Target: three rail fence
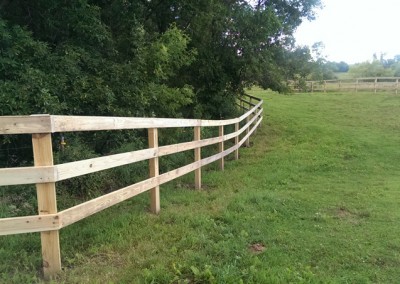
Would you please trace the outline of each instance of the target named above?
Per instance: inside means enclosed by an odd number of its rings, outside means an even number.
[[[237,118],[222,120],[177,119],[155,118],[99,117],[79,116],[39,115],[27,116],[6,116],[0,117],[0,135],[23,134],[32,135],[32,142],[34,167],[0,168],[0,186],[28,184],[36,184],[38,215],[6,218],[0,218],[0,235],[7,235],[38,232],[41,236],[43,270],[44,278],[49,279],[61,270],[61,257],[59,237],[60,229],[146,191],[150,191],[150,206],[151,212],[157,214],[160,210],[160,185],[175,179],[190,172],[195,172],[195,188],[200,189],[202,185],[201,180],[201,167],[214,162],[218,162],[219,168],[224,170],[224,157],[234,152],[235,159],[239,159],[239,149],[242,145],[249,146],[249,138],[255,131],[262,121],[263,103],[261,99],[247,95],[237,102],[245,114]],[[52,138],[52,133],[61,133],[82,131],[121,130],[130,130],[133,129],[148,129],[148,148],[130,152],[54,165],[53,159]],[[145,160],[149,160],[149,178],[61,211],[57,212],[56,183],[60,181]],[[194,128],[193,141],[163,146],[158,146],[158,132],[159,128]],[[194,161],[186,165],[161,174],[159,172],[159,157],[189,150],[194,150]],[[211,138],[201,139],[201,127],[218,127],[219,135]],[[208,157],[201,158],[201,148],[206,146],[218,144],[218,153]],[[224,128],[230,125],[234,125],[234,133],[224,134]],[[232,147],[225,149],[224,141],[233,141]]]
[[[337,80],[307,81],[303,84],[293,81],[289,81],[289,87],[296,92],[360,92],[358,91],[367,92],[373,92],[377,93],[382,91],[391,92],[398,94],[399,90],[399,83],[400,77],[370,77],[366,78],[347,79]]]

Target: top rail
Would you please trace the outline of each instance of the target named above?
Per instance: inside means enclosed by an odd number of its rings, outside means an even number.
[[[254,107],[240,117],[231,119],[221,120],[180,119],[170,118],[149,118],[127,117],[114,117],[92,116],[70,116],[48,115],[18,116],[8,116],[0,117],[0,134],[23,134],[48,133],[82,131],[114,130],[133,129],[158,128],[188,127],[203,126],[224,126],[240,122],[245,119],[248,115],[261,106],[262,102],[261,100]]]

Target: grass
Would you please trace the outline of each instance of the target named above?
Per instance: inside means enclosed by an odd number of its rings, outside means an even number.
[[[360,93],[354,94],[304,94],[285,96],[254,89],[249,93],[263,98],[265,102],[264,120],[249,149],[241,149],[241,160],[226,163],[224,173],[213,170],[203,172],[204,191],[191,190],[194,176],[190,175],[161,187],[161,213],[158,217],[148,213],[148,195],[144,194],[61,230],[61,245],[64,270],[56,281],[62,283],[396,283],[400,274],[400,210],[398,204],[400,197],[400,95]],[[15,283],[40,282],[40,241],[37,233],[0,237],[0,282]]]

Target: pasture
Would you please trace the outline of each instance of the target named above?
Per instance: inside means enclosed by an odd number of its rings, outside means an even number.
[[[400,95],[385,93],[332,93],[284,95],[254,89],[248,92],[265,100],[264,119],[252,141],[252,147],[240,149],[240,160],[226,162],[224,171],[203,171],[203,190],[193,190],[193,178],[190,174],[161,187],[161,212],[159,216],[148,213],[148,196],[141,195],[66,228],[61,233],[62,251],[64,268],[56,283],[313,283],[396,283],[400,274],[400,147]],[[40,283],[40,239],[37,233],[0,237],[0,283]],[[1,206],[5,206],[5,192],[0,192]]]

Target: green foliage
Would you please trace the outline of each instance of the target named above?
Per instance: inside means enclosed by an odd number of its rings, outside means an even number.
[[[339,72],[344,73],[349,71],[349,66],[346,62],[340,61],[342,62],[336,62],[332,63],[336,66],[332,69],[334,69],[334,72]]]
[[[314,8],[319,6],[319,0],[304,0],[289,4],[281,1],[260,2],[253,6],[243,1],[185,1],[179,0],[140,2],[82,0],[69,2],[44,0],[31,2],[20,0],[2,2],[0,29],[2,33],[0,67],[3,71],[0,98],[6,107],[2,109],[3,115],[14,114],[50,113],[55,114],[145,116],[157,115],[180,116],[227,117],[232,115],[232,105],[235,99],[225,99],[243,94],[243,88],[255,82],[274,89],[282,89],[282,72],[277,54],[287,47],[293,31],[301,22],[304,17],[313,18]],[[175,106],[168,108],[173,100]]]
[[[383,64],[380,62],[376,60],[377,61],[360,63],[350,66],[349,74],[354,78],[367,77],[392,77],[394,74],[393,70],[389,68],[385,68]]]
[[[306,81],[309,80],[318,81],[335,79],[337,78],[335,73],[340,72],[347,72],[349,68],[348,64],[344,62],[333,62],[327,61],[323,53],[324,46],[322,42],[316,42],[311,48],[307,46],[302,47],[298,46],[290,51],[284,51],[281,56],[282,67],[285,72],[285,77],[287,81],[293,81],[297,89],[306,90]]]
[[[349,74],[351,74],[353,78],[362,77],[400,77],[400,55],[396,55],[391,59],[386,59],[385,54],[381,54],[379,60],[377,55],[375,54],[373,55],[373,59],[370,63],[369,61],[352,65],[350,68]]]

